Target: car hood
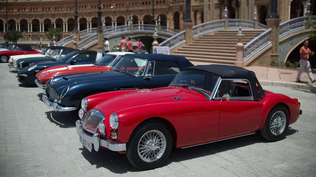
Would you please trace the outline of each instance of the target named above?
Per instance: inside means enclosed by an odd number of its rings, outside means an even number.
[[[11,56],[9,62],[11,62],[15,61],[19,59],[27,58],[34,57],[34,58],[39,57],[46,57],[46,55],[38,54],[28,54],[24,55],[19,55]]]
[[[42,61],[51,60],[49,61],[53,60],[56,60],[56,58],[50,57],[31,57],[27,58],[23,58],[16,61],[18,62],[22,62],[20,61],[27,62]]]
[[[44,61],[37,63],[38,67],[44,66],[46,68],[54,66],[67,65],[67,63],[65,63],[54,61]]]
[[[63,80],[65,80],[72,83],[76,82],[77,83],[85,82],[102,81],[112,79],[117,79],[129,77],[133,77],[135,76],[130,76],[123,73],[118,72],[114,71],[108,71],[110,72],[105,72],[87,73],[82,73],[69,76],[63,77]]]
[[[115,98],[97,105],[95,109],[110,111],[110,113],[127,108],[133,107],[134,106],[138,106],[152,104],[163,104],[168,102],[172,102],[176,103],[177,102],[202,101],[206,101],[207,99],[206,97],[197,91],[182,87],[177,87],[171,86],[173,87],[165,87],[154,89],[144,89],[129,93],[125,95],[119,96]]]

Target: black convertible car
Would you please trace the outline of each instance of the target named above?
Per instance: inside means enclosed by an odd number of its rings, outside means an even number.
[[[40,71],[47,68],[55,66],[68,65],[73,65],[92,64],[104,56],[104,53],[94,51],[84,50],[81,51],[77,50],[79,51],[74,51],[68,54],[64,57],[60,58],[55,61],[46,61],[33,64],[28,67],[24,68],[18,72],[17,76],[20,83],[28,85],[36,85],[34,81],[36,78],[36,74]]]
[[[80,74],[69,76],[61,76],[55,78],[46,85],[46,89],[43,93],[43,101],[47,106],[52,108],[56,111],[61,112],[79,110],[81,101],[84,97],[94,94],[109,91],[129,89],[153,88],[159,87],[168,86],[176,75],[183,68],[193,66],[193,64],[184,57],[180,56],[165,55],[159,54],[146,54],[140,55],[126,55],[110,70],[112,71],[84,74]]]

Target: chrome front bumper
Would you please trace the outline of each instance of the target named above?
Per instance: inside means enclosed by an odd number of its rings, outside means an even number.
[[[126,151],[126,143],[119,143],[111,142],[110,140],[106,140],[100,139],[100,138],[99,134],[96,133],[92,136],[84,132],[82,125],[81,120],[77,120],[76,123],[76,127],[77,133],[80,137],[80,138],[85,140],[87,142],[93,144],[94,150],[97,151],[99,150],[100,146],[103,147],[104,147],[112,151]]]
[[[47,91],[44,91],[42,96],[42,100],[47,107],[51,109],[51,107],[54,111],[61,112],[65,112],[72,111],[76,110],[76,107],[63,107],[59,105],[57,99],[54,100],[54,102],[51,102],[48,98],[46,92]]]
[[[13,69],[17,70],[17,67],[11,63],[9,63],[8,66],[10,69]]]
[[[35,79],[34,81],[37,86],[44,89],[45,88],[45,84],[40,83],[38,80],[39,79]]]

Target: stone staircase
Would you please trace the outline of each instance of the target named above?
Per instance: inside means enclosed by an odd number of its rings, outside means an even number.
[[[236,30],[229,30],[225,31],[221,31],[209,34],[204,35],[195,39],[187,45],[183,45],[179,47],[172,52],[173,55],[177,55],[184,56],[192,62],[198,62],[213,63],[233,65],[236,59],[236,46],[238,39],[235,35],[239,32]],[[266,30],[260,29],[255,29],[253,30],[245,30],[242,32],[244,36],[242,40],[244,45],[245,45],[250,41],[260,34]]]

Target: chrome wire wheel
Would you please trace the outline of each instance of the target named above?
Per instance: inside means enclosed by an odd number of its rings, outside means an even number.
[[[8,61],[8,57],[6,55],[2,55],[0,59],[1,62],[4,63]]]
[[[143,134],[141,138],[139,139],[137,147],[137,151],[139,156],[144,162],[151,163],[156,161],[160,159],[164,154],[166,150],[167,145],[167,141],[165,136],[161,131],[155,130],[150,130]]]
[[[270,130],[272,134],[272,135],[276,136],[281,135],[284,131],[286,127],[286,124],[287,122],[285,113],[282,111],[277,111],[271,116],[270,123]]]

